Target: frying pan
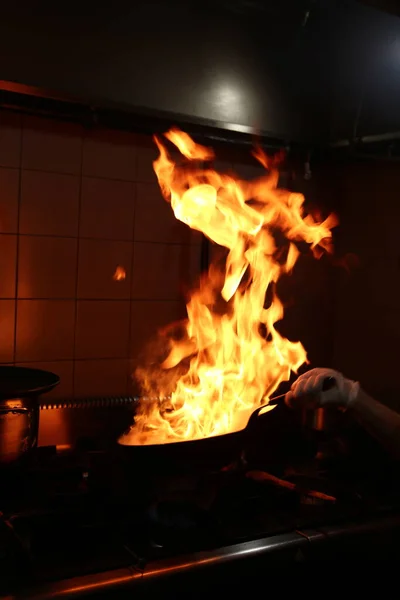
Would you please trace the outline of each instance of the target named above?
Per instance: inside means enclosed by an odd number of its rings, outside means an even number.
[[[53,389],[59,382],[59,377],[53,373],[37,369],[9,366],[0,366],[0,465],[13,463],[23,458],[37,445],[39,421],[39,396]]]
[[[245,428],[235,432],[206,438],[161,444],[145,445],[126,445],[119,441],[118,446],[124,460],[131,464],[136,470],[142,470],[154,473],[177,473],[197,471],[218,471],[240,458],[243,451],[251,442],[258,428],[259,418],[268,404],[263,404],[255,409],[250,416]],[[270,405],[283,404],[285,393],[270,400]],[[334,379],[328,377],[323,384],[323,390],[327,390],[334,385]]]
[[[12,366],[0,366],[0,402],[6,399],[11,399],[30,396],[37,396],[47,392],[54,388],[60,381],[59,377],[53,373],[46,371],[37,369]]]

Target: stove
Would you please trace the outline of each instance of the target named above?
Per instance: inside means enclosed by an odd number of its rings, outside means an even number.
[[[353,561],[355,556],[370,560],[393,558],[399,554],[397,536],[400,529],[400,474],[398,466],[385,459],[369,466],[358,457],[341,459],[326,464],[313,460],[277,461],[274,469],[270,458],[264,461],[260,449],[255,456],[244,454],[220,472],[166,476],[149,472],[142,468],[128,472],[113,446],[95,438],[78,441],[72,445],[38,447],[25,465],[2,471],[0,503],[0,597],[29,599],[90,596],[119,598],[134,591],[138,595],[161,589],[164,597],[168,589],[174,597],[187,596],[190,590],[206,593],[212,577],[213,587],[234,588],[243,577],[263,577],[267,569],[270,578],[301,563],[302,568],[326,560]]]

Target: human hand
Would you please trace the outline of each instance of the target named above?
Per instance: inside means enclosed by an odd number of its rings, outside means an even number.
[[[285,396],[285,403],[289,406],[295,408],[314,408],[332,406],[347,408],[353,404],[358,394],[359,388],[359,384],[344,377],[340,372],[326,368],[315,368],[303,374],[292,384],[291,389]],[[333,385],[330,385],[329,389],[324,390],[324,384],[328,378],[333,380]]]

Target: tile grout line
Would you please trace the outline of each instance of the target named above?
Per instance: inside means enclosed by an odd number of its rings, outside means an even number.
[[[79,183],[78,206],[78,217],[76,242],[76,246],[75,285],[74,312],[74,320],[72,363],[72,397],[75,398],[75,373],[76,351],[77,325],[78,301],[79,268],[80,237],[81,214],[82,200],[83,174],[83,159],[85,139],[84,133],[82,130],[82,137],[80,163]]]
[[[136,219],[137,197],[137,182],[134,185],[134,208],[132,228],[133,228],[132,235],[132,246],[131,261],[130,276],[129,299],[128,337],[127,350],[127,362],[126,385],[126,393],[129,393],[130,382],[132,375],[130,372],[131,348],[132,326],[132,290],[133,286],[134,266],[135,244],[135,229]],[[138,162],[136,154],[135,167],[136,173],[138,168]]]
[[[125,179],[116,177],[99,175],[93,175],[83,174],[82,167],[81,169],[82,179],[90,179],[109,180],[114,182],[146,184],[154,187],[154,183],[147,180],[143,180],[137,181],[133,179]],[[40,168],[34,168],[30,167],[23,170],[36,173],[44,173],[63,176],[69,176],[73,177],[77,174],[70,171],[61,171],[51,170]],[[19,167],[12,167],[5,165],[0,164],[0,168],[17,170]],[[83,134],[83,140],[86,138]]]
[[[126,356],[102,356],[98,357],[92,356],[87,357],[77,358],[76,359],[68,358],[44,358],[32,360],[27,359],[18,361],[17,365],[23,363],[29,364],[44,363],[61,363],[78,362],[82,363],[86,362],[90,362],[107,361],[107,362],[114,361],[126,361]],[[3,362],[0,364],[12,364],[7,362]]]
[[[113,302],[117,303],[132,302],[175,302],[180,300],[182,296],[171,298],[156,298],[152,297],[148,298],[135,297],[129,298],[107,298],[109,297],[101,298],[79,298],[79,302]],[[75,300],[75,296],[67,297],[51,297],[47,296],[45,297],[20,297],[19,300],[28,301],[55,301],[53,302],[71,301]],[[15,300],[15,297],[2,297],[1,300]]]
[[[18,189],[17,218],[17,225],[16,229],[17,233],[16,240],[15,273],[15,288],[14,311],[14,323],[13,356],[13,364],[16,364],[17,354],[17,330],[18,308],[18,289],[19,267],[19,254],[20,238],[19,234],[20,224],[21,200],[22,188],[22,165],[23,143],[24,123],[24,119],[21,117],[20,144],[19,160]]]
[[[134,240],[135,243],[160,245],[167,246],[190,246],[192,247],[201,246],[201,242],[169,242],[154,240]],[[65,239],[78,239],[78,236],[63,235],[28,233],[19,233],[20,237],[31,237]],[[133,239],[111,238],[110,238],[79,236],[80,241],[81,240],[95,241],[102,242],[131,243]],[[16,233],[10,233],[0,233],[0,236],[12,236]],[[396,262],[396,258],[391,260]],[[382,258],[386,260],[386,257]]]
[[[144,179],[116,177],[111,175],[94,174],[84,173],[82,169],[82,175],[83,179],[96,179],[103,180],[105,179],[117,182],[130,183],[137,183],[141,185],[148,185],[158,189],[158,185],[155,178],[148,179],[145,175]],[[70,171],[64,171],[30,166],[31,167],[24,169],[31,172],[46,173],[57,175],[68,175],[72,176],[77,175]],[[137,158],[138,152],[144,148],[140,146],[135,146],[136,154],[135,160],[137,164]],[[0,163],[0,168],[4,168],[17,169],[18,167],[7,166]],[[86,139],[85,133],[83,133],[83,139]],[[136,168],[136,173],[138,172],[138,168]]]

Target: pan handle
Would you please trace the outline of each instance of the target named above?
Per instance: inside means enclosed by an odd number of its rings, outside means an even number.
[[[278,396],[271,400],[269,404],[264,404],[255,409],[251,415],[248,422],[246,429],[250,431],[255,425],[260,414],[266,407],[284,403],[284,399],[286,394],[281,394],[283,395]],[[336,380],[332,377],[327,377],[324,381],[322,387],[322,391],[327,391],[336,385]]]
[[[246,432],[251,432],[252,430],[255,426],[259,416],[260,412],[261,412],[269,405],[263,404],[254,410],[251,415],[248,421],[246,428]]]

